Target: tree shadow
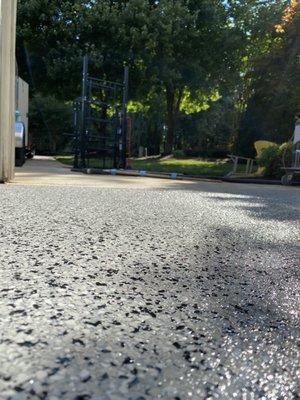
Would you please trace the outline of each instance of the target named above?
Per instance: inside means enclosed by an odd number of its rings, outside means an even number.
[[[193,193],[197,193],[210,202],[212,209],[221,207],[226,211],[227,215],[235,212],[238,210],[244,211],[248,215],[255,219],[269,221],[294,221],[296,222],[300,220],[300,192],[298,187],[286,187],[271,185],[264,185],[206,182],[208,181],[188,183],[180,183],[179,180],[177,184],[167,187],[163,190],[182,190]]]

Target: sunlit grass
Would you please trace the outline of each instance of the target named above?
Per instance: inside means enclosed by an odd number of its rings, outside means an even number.
[[[72,156],[64,156],[58,155],[60,156],[56,156],[55,159],[60,162],[67,165],[73,165],[74,159],[74,157]]]
[[[179,159],[174,158],[170,159],[141,160],[134,160],[132,163],[132,168],[134,169],[150,171],[165,172],[169,173],[174,172],[180,173],[186,175],[196,175],[203,176],[220,177],[225,175],[229,173],[232,169],[232,163],[225,160],[216,160],[216,161],[201,159]]]
[[[181,159],[171,158],[169,159],[159,159],[137,160],[132,160],[131,165],[132,169],[137,170],[143,170],[155,172],[161,172],[170,173],[174,172],[186,175],[194,175],[216,177],[221,177],[229,173],[232,169],[232,163],[227,160],[220,160],[190,159]],[[73,156],[57,156],[56,159],[61,162],[68,165],[73,165]],[[95,167],[100,162],[96,160],[90,160],[90,167]]]

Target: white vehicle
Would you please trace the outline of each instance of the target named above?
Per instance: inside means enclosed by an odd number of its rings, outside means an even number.
[[[15,135],[15,166],[22,166],[25,162],[26,158],[33,158],[35,153],[34,149],[28,130],[28,117],[29,95],[29,85],[23,80],[19,77],[16,77],[16,112]]]

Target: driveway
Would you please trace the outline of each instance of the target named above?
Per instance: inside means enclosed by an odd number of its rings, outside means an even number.
[[[300,284],[299,267],[299,188],[290,187],[204,182],[190,182],[76,174],[52,160],[36,159],[17,172],[15,183],[0,186],[0,400],[26,400],[124,400],[279,399],[290,400],[299,399],[300,358],[299,337]]]
[[[173,186],[177,184],[172,180],[164,180],[149,178],[137,177],[125,177],[105,175],[88,175],[77,172],[72,172],[70,167],[57,161],[53,157],[45,156],[37,156],[31,160],[27,160],[23,167],[15,169],[15,175],[14,184],[31,185],[43,185],[66,186],[93,187],[150,187],[160,187]],[[187,181],[188,185],[191,182]]]

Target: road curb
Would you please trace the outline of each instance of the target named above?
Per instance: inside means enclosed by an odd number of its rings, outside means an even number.
[[[190,181],[204,181],[222,183],[220,182],[233,183],[253,184],[276,185],[282,185],[280,180],[245,178],[216,177],[206,176],[195,176],[185,175],[173,172],[174,173],[164,173],[147,171],[129,170],[109,169],[87,168],[71,168],[71,171],[75,172],[79,172],[92,175],[104,175],[138,177],[143,177],[163,179],[181,180]],[[295,182],[291,184],[294,186],[299,186],[300,182]]]
[[[233,178],[225,177],[221,180],[225,182],[236,183],[255,184],[274,185],[278,185],[282,186],[281,180],[264,179],[256,178],[258,179],[252,178]],[[299,186],[300,184],[300,182],[298,181],[291,183],[292,186]]]
[[[75,172],[79,172],[87,174],[94,174],[118,176],[144,177],[163,179],[181,180],[200,181],[207,181],[222,182],[222,178],[211,177],[207,176],[192,176],[180,174],[175,172],[171,173],[164,173],[143,171],[131,170],[106,169],[87,168],[79,169],[81,168],[72,168],[71,171]]]
[[[257,178],[259,179],[243,178],[231,178],[225,177],[221,180],[225,182],[236,183],[243,183],[250,184],[248,183],[262,184],[277,185],[281,185],[281,181],[279,180],[271,180],[263,179]]]

